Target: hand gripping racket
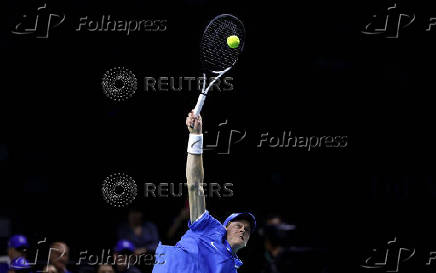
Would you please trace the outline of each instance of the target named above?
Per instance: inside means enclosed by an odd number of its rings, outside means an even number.
[[[228,14],[222,14],[210,21],[205,30],[202,37],[200,47],[200,55],[203,71],[203,82],[202,91],[198,98],[193,114],[197,116],[201,111],[207,94],[209,90],[214,84],[220,78],[235,65],[239,56],[243,49],[245,41],[245,29],[243,23],[235,16]],[[213,79],[206,88],[206,73],[213,75]],[[229,38],[233,38],[237,42],[232,44],[228,43]]]

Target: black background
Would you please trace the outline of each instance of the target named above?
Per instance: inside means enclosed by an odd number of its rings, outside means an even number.
[[[50,31],[49,39],[38,39],[31,35],[20,36],[10,33],[23,14],[34,12],[40,1],[2,1],[0,129],[2,148],[8,152],[0,161],[1,203],[0,215],[13,218],[13,232],[24,232],[33,240],[46,237],[66,240],[74,249],[112,247],[115,239],[114,227],[125,216],[127,209],[116,209],[106,204],[101,195],[101,184],[105,177],[118,170],[135,178],[139,193],[135,203],[164,233],[171,219],[183,208],[184,198],[143,198],[143,183],[184,183],[187,131],[184,124],[186,114],[192,109],[197,97],[197,92],[147,92],[143,90],[143,76],[200,76],[199,45],[202,30],[210,19],[221,13],[233,13],[244,22],[247,32],[246,45],[237,65],[228,75],[233,77],[234,91],[210,94],[202,113],[205,129],[211,139],[219,123],[228,120],[230,128],[248,132],[244,141],[233,146],[229,156],[206,150],[204,155],[206,182],[233,183],[234,197],[207,199],[207,208],[222,221],[230,212],[249,210],[256,214],[260,225],[268,212],[280,212],[300,229],[299,244],[329,248],[331,266],[335,271],[347,268],[371,272],[359,267],[374,247],[382,247],[396,236],[407,247],[415,247],[419,253],[410,268],[429,270],[419,258],[436,246],[432,217],[435,206],[436,184],[434,173],[434,74],[436,30],[425,32],[430,17],[436,17],[430,1],[416,3],[396,2],[403,12],[416,14],[416,22],[401,31],[398,39],[389,39],[382,35],[366,35],[361,32],[373,14],[383,15],[393,2],[354,1],[346,3],[326,1],[297,2],[191,1],[97,1],[52,1],[46,3],[53,13],[65,13],[66,21]],[[167,30],[162,32],[137,32],[127,35],[121,32],[75,32],[80,16],[99,18],[108,13],[114,18],[141,19],[154,18],[167,20]],[[309,151],[303,148],[257,148],[261,134],[267,132],[272,136],[281,136],[284,130],[298,136],[347,136],[347,148],[319,148]],[[121,65],[133,71],[138,79],[138,91],[129,101],[117,103],[103,95],[101,80],[106,70]],[[240,257],[247,263],[240,272],[255,272],[255,258],[262,254],[260,247],[242,251]]]

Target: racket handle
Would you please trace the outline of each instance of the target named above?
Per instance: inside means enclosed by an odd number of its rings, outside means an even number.
[[[194,116],[198,116],[202,109],[206,96],[204,94],[200,94],[198,98],[197,103],[195,107],[193,112]]]
[[[201,93],[198,98],[197,103],[193,111],[193,113],[195,117],[198,116],[201,111],[202,108],[206,97],[203,93]],[[191,128],[193,128],[194,127],[192,123]]]
[[[201,111],[207,94],[209,90],[217,80],[221,78],[224,73],[225,73],[232,68],[230,67],[229,67],[222,71],[212,71],[217,74],[219,74],[213,79],[215,80],[211,81],[206,89],[205,88],[206,75],[204,74],[203,73],[204,79],[202,91],[198,98],[197,103],[193,111],[194,117],[198,116]],[[193,128],[193,125],[191,125],[191,128]]]

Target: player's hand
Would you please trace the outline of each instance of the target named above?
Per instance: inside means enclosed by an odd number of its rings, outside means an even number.
[[[188,115],[186,119],[186,124],[188,129],[190,133],[195,134],[202,134],[202,120],[200,115],[199,114],[196,118],[194,115],[192,110]],[[192,126],[193,124],[193,128]]]

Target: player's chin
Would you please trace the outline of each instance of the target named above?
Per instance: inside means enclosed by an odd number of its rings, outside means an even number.
[[[241,247],[245,247],[246,243],[246,242],[243,238],[239,237],[238,238],[238,243]]]
[[[233,244],[232,245],[238,246],[238,248],[244,247],[246,244],[246,240],[244,240],[244,238],[238,235],[233,237],[232,236],[232,240]]]

